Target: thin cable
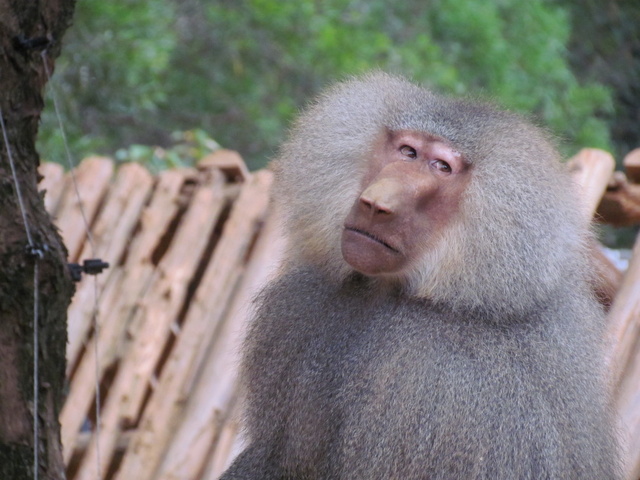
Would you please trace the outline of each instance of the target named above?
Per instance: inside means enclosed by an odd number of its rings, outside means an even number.
[[[73,161],[59,109],[55,90],[51,81],[51,77],[46,58],[46,50],[42,50],[41,55],[48,84],[51,85],[50,90],[55,112],[66,153],[67,162],[78,201],[79,207],[92,253],[92,257],[96,257],[96,248],[82,201],[75,172],[75,162]],[[99,336],[98,307],[99,290],[96,276],[94,276],[94,306],[92,314],[92,322],[94,330],[95,386],[95,416],[96,420],[95,431],[97,474],[98,479],[102,478],[101,469],[101,456],[100,441],[101,426],[100,375],[99,352],[98,340]]]
[[[33,247],[33,242],[26,214],[26,211],[19,182],[17,176],[12,153],[4,121],[2,109],[0,107],[0,120],[5,144],[15,187],[20,208],[28,240],[29,246]]]
[[[17,197],[28,241],[30,252],[36,255],[34,262],[34,281],[33,334],[33,428],[34,463],[33,465],[34,473],[34,480],[38,480],[39,474],[39,330],[38,326],[39,310],[39,262],[43,255],[42,251],[36,248],[32,238],[27,218],[26,211],[19,182],[17,176],[11,148],[6,128],[4,121],[2,109],[0,107],[0,124],[2,129],[3,137],[11,170]]]
[[[34,480],[38,480],[39,470],[39,414],[38,410],[39,394],[39,332],[38,324],[39,312],[39,262],[40,258],[37,256],[34,265],[34,307],[33,330],[33,353],[34,357],[33,366],[34,390],[33,389],[34,407],[34,471]]]
[[[96,249],[92,234],[91,235],[89,224],[81,197],[77,180],[75,173],[75,164],[72,158],[65,131],[59,110],[58,103],[54,88],[50,86],[51,96],[53,101],[54,109],[56,115],[66,154],[66,158],[69,170],[79,204],[79,209],[84,223],[88,241],[91,247],[93,257],[95,257]],[[48,65],[46,59],[46,50],[42,50],[41,55],[48,84],[51,85],[51,77]]]
[[[92,321],[94,329],[94,343],[95,377],[95,405],[96,437],[95,435],[96,446],[97,478],[102,479],[101,468],[100,432],[101,418],[100,380],[99,346],[99,340],[100,329],[98,319],[98,288],[97,277],[94,275],[94,298],[95,300],[92,315]]]

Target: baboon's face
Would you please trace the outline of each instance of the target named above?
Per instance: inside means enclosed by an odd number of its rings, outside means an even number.
[[[363,179],[362,189],[345,222],[342,238],[342,257],[356,270],[367,275],[397,274],[420,258],[434,245],[439,234],[452,220],[457,213],[461,203],[461,197],[468,182],[470,166],[456,149],[444,139],[423,132],[411,131],[386,131],[376,143]]]

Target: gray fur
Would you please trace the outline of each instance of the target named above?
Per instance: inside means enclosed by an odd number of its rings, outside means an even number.
[[[278,278],[261,293],[244,350],[243,381],[247,394],[246,425],[249,445],[222,479],[363,479],[589,479],[600,480],[621,478],[609,387],[604,366],[603,315],[591,292],[584,242],[590,236],[569,179],[545,134],[519,117],[487,106],[439,97],[404,80],[378,73],[335,85],[302,115],[274,165],[276,176],[276,207],[282,212],[289,241],[289,257]],[[448,139],[471,163],[471,178],[458,219],[443,235],[438,247],[410,269],[392,277],[368,278],[353,271],[340,255],[340,237],[345,217],[362,190],[360,183],[375,136],[384,128],[422,130]]]

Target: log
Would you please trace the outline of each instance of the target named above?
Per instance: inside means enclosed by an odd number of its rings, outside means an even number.
[[[97,292],[101,291],[109,280],[114,267],[123,255],[151,191],[154,181],[150,173],[143,167],[136,163],[124,164],[119,168],[114,182],[105,198],[104,203],[92,228],[93,246],[86,242],[79,257],[80,261],[91,258],[99,258],[111,265],[99,275],[93,276],[84,275],[77,288],[68,312],[67,372],[76,364],[79,352],[92,326],[93,310],[98,299],[95,298]]]
[[[236,401],[222,428],[219,438],[214,444],[215,447],[209,456],[208,462],[202,475],[202,480],[218,480],[222,474],[228,469],[232,461],[246,446],[240,434],[240,408],[241,402]]]
[[[44,201],[46,210],[52,217],[56,216],[57,207],[63,192],[66,188],[66,180],[64,174],[64,168],[59,164],[52,162],[44,162],[38,168],[39,174],[43,177],[40,181],[38,186],[41,193],[44,194]]]
[[[609,153],[598,149],[582,149],[578,154],[570,159],[568,163],[568,167],[574,181],[578,185],[581,192],[582,202],[586,218],[591,221],[598,205],[607,187],[610,178],[615,168],[615,161]]]
[[[225,205],[222,173],[213,171],[195,189],[192,200],[167,250],[157,267],[152,280],[139,305],[129,327],[131,339],[104,404],[101,420],[101,428],[98,435],[94,435],[76,475],[76,480],[93,480],[99,477],[99,472],[105,472],[113,455],[124,420],[136,417],[140,410],[148,388],[171,331],[172,325],[178,318],[188,294],[189,282],[196,270]],[[100,462],[96,461],[99,446]]]
[[[618,406],[627,454],[626,464],[627,478],[632,479],[640,478],[640,343],[638,339],[640,332],[640,233],[636,240],[631,260],[618,295],[615,300],[609,316],[610,324],[615,343],[613,366],[619,384],[618,391]]]
[[[223,422],[237,397],[237,373],[239,348],[245,331],[247,319],[251,308],[251,299],[275,272],[283,255],[283,240],[278,230],[276,219],[271,214],[266,221],[265,226],[254,248],[241,284],[233,300],[222,329],[218,333],[203,362],[203,369],[190,394],[182,421],[175,432],[154,480],[174,480],[190,478],[199,478],[200,473],[206,466],[211,448],[220,436]]]
[[[588,245],[595,272],[595,279],[592,288],[595,293],[598,300],[604,307],[606,311],[610,310],[624,277],[622,273],[610,259],[604,254],[601,244],[593,238]]]
[[[121,351],[129,324],[142,293],[147,289],[155,268],[152,262],[152,254],[159,246],[169,229],[181,206],[177,199],[185,183],[195,178],[196,172],[190,169],[164,171],[160,174],[151,201],[141,213],[137,234],[131,242],[124,266],[113,266],[114,274],[121,272],[107,286],[100,298],[98,317],[101,323],[98,341],[98,365],[94,354],[96,338],[91,338],[86,347],[86,353],[81,360],[70,383],[70,390],[60,416],[65,464],[70,461],[79,431],[90,407],[95,393],[95,381],[96,373],[100,379],[104,371],[115,362]]]
[[[591,221],[605,191],[615,167],[615,161],[609,153],[596,149],[583,149],[568,162],[568,167],[574,181],[579,187],[586,219]],[[593,239],[589,245],[594,268],[596,273],[593,288],[600,302],[606,309],[610,308],[616,293],[622,281],[622,274],[612,262],[605,256],[599,243]]]
[[[597,210],[601,222],[620,227],[640,224],[640,184],[630,183],[623,172],[615,172],[606,192]]]
[[[109,186],[114,169],[113,161],[105,157],[88,157],[74,171],[77,182],[77,192],[71,177],[71,172],[67,173],[68,180],[65,180],[66,189],[63,193],[56,215],[57,219],[56,223],[61,232],[65,244],[68,250],[68,262],[76,262],[87,237],[85,218],[90,228],[99,206]]]
[[[640,184],[640,148],[637,148],[628,153],[625,157],[623,161],[623,166],[625,170],[627,177],[632,183],[636,184]]]
[[[640,233],[636,240],[629,266],[624,276],[622,284],[614,301],[608,316],[610,330],[614,344],[613,366],[615,373],[618,385],[623,373],[629,368],[629,364],[640,330]]]
[[[629,364],[622,377],[617,405],[620,418],[620,423],[623,436],[623,444],[627,453],[626,464],[626,470],[628,473],[625,478],[632,479],[636,479],[640,478],[640,390],[638,387],[640,384],[640,361],[636,360],[640,357],[640,345],[636,343],[632,355],[633,360]]]
[[[270,174],[262,173],[249,180],[236,202],[224,227],[220,240],[194,297],[175,345],[163,370],[157,388],[163,394],[152,396],[132,442],[132,447],[126,454],[117,478],[144,480],[150,480],[178,424],[185,405],[194,386],[194,381],[200,369],[203,357],[217,330],[230,297],[244,268],[243,263],[256,232],[265,215],[268,202],[268,191],[271,180]]]
[[[224,149],[220,149],[202,158],[198,163],[198,168],[206,170],[217,169],[223,173],[229,182],[240,183],[248,181],[250,174],[241,156],[235,151]]]

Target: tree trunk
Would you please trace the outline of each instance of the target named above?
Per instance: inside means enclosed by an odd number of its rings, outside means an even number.
[[[37,190],[39,157],[34,147],[40,114],[43,107],[42,94],[47,78],[41,53],[46,48],[49,72],[53,70],[53,60],[59,55],[61,38],[71,21],[75,0],[54,0],[40,1],[0,0],[0,107],[24,205],[32,243],[43,255],[38,261],[39,311],[38,419],[33,416],[34,382],[33,368],[34,356],[34,269],[36,258],[29,249],[29,242],[9,161],[8,149],[0,130],[0,479],[25,480],[34,478],[34,421],[38,421],[39,433],[37,443],[40,479],[60,480],[65,478],[61,452],[58,417],[63,397],[66,337],[66,310],[74,290],[66,266],[66,250],[57,231],[45,210],[43,202]]]

